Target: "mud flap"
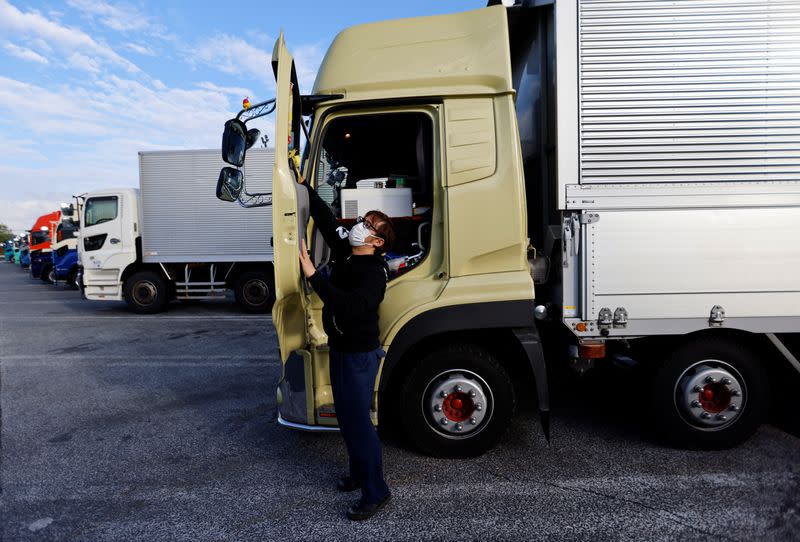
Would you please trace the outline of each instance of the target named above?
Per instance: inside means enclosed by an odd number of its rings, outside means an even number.
[[[284,364],[282,377],[278,384],[281,400],[278,409],[282,418],[291,422],[304,424],[310,423],[308,414],[309,408],[309,377],[310,356],[307,360],[304,351],[296,351],[291,353]]]
[[[544,435],[549,445],[550,439],[549,387],[547,377],[547,372],[542,348],[537,329],[534,326],[529,328],[516,328],[512,330],[525,351],[534,376],[537,390],[538,404],[541,424]]]

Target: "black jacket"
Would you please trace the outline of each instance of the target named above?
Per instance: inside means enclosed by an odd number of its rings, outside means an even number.
[[[388,279],[388,269],[382,257],[377,255],[353,255],[347,236],[347,230],[339,225],[330,209],[311,187],[306,184],[309,194],[311,216],[332,252],[332,269],[329,280],[318,271],[308,280],[323,302],[323,326],[328,338],[330,348],[342,352],[367,352],[379,348],[378,308],[383,299]]]

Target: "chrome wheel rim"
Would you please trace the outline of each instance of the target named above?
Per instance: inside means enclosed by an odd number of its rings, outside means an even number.
[[[493,414],[494,401],[492,390],[483,378],[471,371],[464,369],[452,369],[439,374],[430,380],[422,396],[422,409],[424,417],[430,428],[440,435],[450,439],[464,439],[473,437],[484,429],[489,423]]]
[[[745,410],[748,398],[746,385],[741,373],[729,364],[720,360],[706,359],[693,364],[684,371],[677,380],[674,390],[675,406],[683,421],[694,428],[706,431],[719,431],[732,425],[740,418]]]

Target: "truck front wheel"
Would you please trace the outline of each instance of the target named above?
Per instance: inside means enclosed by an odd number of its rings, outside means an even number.
[[[129,308],[135,313],[144,314],[152,314],[160,312],[165,308],[167,301],[167,291],[165,281],[158,273],[147,270],[143,270],[135,273],[126,279],[123,289],[124,296]]]
[[[739,344],[719,338],[707,338],[688,343],[676,349],[666,360],[655,380],[653,397],[658,433],[671,444],[692,449],[722,449],[734,446],[746,440],[755,432],[766,415],[769,405],[768,375],[756,356]]]
[[[54,284],[56,279],[55,268],[51,265],[45,265],[41,271],[40,278],[44,283]]]
[[[241,274],[236,281],[234,289],[235,298],[238,304],[246,311],[252,313],[264,313],[270,311],[274,302],[274,284],[272,279],[266,272],[258,271],[248,271]]]
[[[78,282],[78,271],[77,267],[73,267],[69,272],[67,276],[66,282],[68,286],[72,289],[79,289],[80,286]]]
[[[493,447],[507,429],[515,409],[514,389],[508,373],[490,353],[476,345],[453,345],[436,350],[425,356],[406,378],[401,397],[401,416],[406,433],[414,445],[427,454],[439,457],[472,457],[480,455]]]

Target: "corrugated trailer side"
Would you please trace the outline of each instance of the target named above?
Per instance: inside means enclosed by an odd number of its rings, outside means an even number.
[[[759,332],[791,332],[800,330],[800,277],[792,271],[800,260],[794,239],[800,236],[800,33],[800,3],[792,0],[682,0],[678,2],[654,0],[582,0],[556,3],[559,98],[559,207],[565,211],[567,281],[564,314],[571,327],[583,320],[595,324],[584,335],[596,335],[600,326],[606,335],[621,336],[684,333],[720,326]]]
[[[800,3],[795,0],[682,0],[678,2],[631,0],[580,0],[578,18],[580,183],[656,183],[799,180],[800,174]]]
[[[227,165],[221,160],[219,149],[139,152],[142,221],[141,228],[142,258],[145,263],[227,262],[247,262],[272,261],[273,253],[270,242],[272,231],[271,207],[248,209],[229,205],[217,199],[208,186],[214,184],[221,168]],[[244,169],[249,187],[263,191],[270,191],[274,152],[270,149],[250,149]]]

